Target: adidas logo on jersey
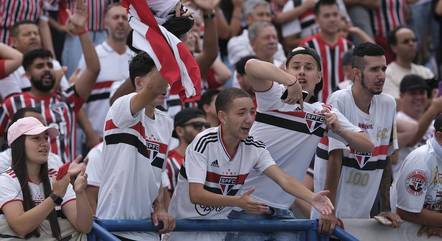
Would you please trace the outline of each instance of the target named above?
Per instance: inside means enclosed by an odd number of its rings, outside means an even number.
[[[216,167],[219,168],[218,160],[216,160],[212,162],[210,166],[212,167]]]

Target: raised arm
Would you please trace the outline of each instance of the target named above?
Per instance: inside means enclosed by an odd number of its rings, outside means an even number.
[[[204,8],[199,6],[202,10],[204,22],[204,39],[202,53],[195,58],[200,68],[201,76],[205,77],[209,68],[213,64],[217,57],[219,51],[218,44],[218,39],[217,28],[215,20],[215,16],[211,15],[215,13],[215,8]]]
[[[167,91],[167,82],[163,78],[159,72],[155,69],[147,74],[146,76],[140,77],[135,77],[135,82],[141,81],[141,78],[151,78],[148,82],[131,100],[130,107],[132,115],[133,114],[137,113],[145,107],[150,104],[154,103],[155,98]]]
[[[267,91],[272,87],[273,81],[287,86],[288,93],[287,98],[284,99],[284,102],[288,104],[294,104],[299,103],[302,108],[303,103],[302,88],[298,81],[297,81],[296,77],[286,72],[274,65],[270,63],[263,61],[255,59],[251,59],[247,61],[245,67],[245,71],[252,81],[251,82],[252,88],[256,91]]]
[[[311,9],[313,9],[316,3],[316,0],[304,0],[301,5],[297,6],[292,9],[288,11],[283,12],[285,11],[279,13],[274,16],[273,21],[278,24],[281,24],[294,20],[300,16],[305,12]]]
[[[13,72],[21,65],[23,56],[19,51],[5,44],[1,43],[0,44],[0,59],[4,59],[4,73],[0,73],[0,78],[2,78],[8,75]],[[1,65],[0,68],[1,70]]]
[[[86,68],[82,72],[75,83],[75,88],[78,94],[83,100],[87,100],[92,90],[95,85],[97,77],[100,71],[100,66],[98,57],[95,48],[86,31],[87,17],[87,8],[84,0],[76,0],[76,6],[74,15],[71,15],[68,21],[68,31],[73,34],[79,36],[80,42],[82,47],[85,63]]]

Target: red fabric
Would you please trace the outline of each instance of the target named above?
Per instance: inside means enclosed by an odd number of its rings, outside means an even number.
[[[2,78],[6,77],[6,73],[4,72],[6,72],[5,67],[5,61],[4,59],[0,59],[0,78]]]
[[[128,9],[130,5],[134,8],[142,23],[148,26],[148,29],[146,33],[142,33],[151,46],[153,53],[147,53],[150,54],[154,54],[159,61],[160,66],[156,65],[161,74],[171,87],[170,92],[172,94],[179,94],[180,98],[183,102],[190,102],[198,100],[200,98],[201,90],[201,79],[199,67],[192,55],[182,42],[175,43],[169,38],[166,39],[159,27],[148,5],[146,0],[123,0],[122,5]],[[182,82],[185,77],[190,78],[195,90],[195,96],[186,96],[185,89]],[[184,64],[187,71],[188,76],[181,76],[179,63],[177,61],[171,48],[177,48],[179,55],[179,57]]]

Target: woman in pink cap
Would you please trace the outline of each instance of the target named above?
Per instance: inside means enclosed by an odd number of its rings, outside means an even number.
[[[57,129],[45,126],[37,119],[33,117],[25,117],[18,120],[9,127],[7,139],[11,149],[12,159],[11,168],[0,175],[0,235],[3,240],[13,240],[32,237],[41,240],[86,240],[85,236],[78,233],[87,233],[91,230],[93,215],[86,194],[87,178],[84,165],[79,165],[76,171],[69,168],[69,174],[56,181],[57,170],[49,169],[47,163],[49,151],[48,137],[58,135]],[[71,176],[76,176],[74,186],[70,184]],[[67,217],[65,219],[57,218],[61,216]]]

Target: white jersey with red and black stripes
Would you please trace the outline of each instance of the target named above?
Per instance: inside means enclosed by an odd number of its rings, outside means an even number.
[[[341,174],[336,195],[336,216],[342,218],[369,218],[371,209],[375,200],[379,187],[384,169],[387,165],[387,158],[394,150],[398,149],[395,124],[395,115],[396,105],[395,101],[391,96],[383,94],[373,96],[368,114],[360,110],[355,103],[351,89],[344,89],[333,93],[329,101],[354,124],[357,125],[366,132],[375,146],[374,150],[370,153],[357,152],[333,137],[329,137],[329,142],[328,151],[339,149],[343,150]],[[322,154],[328,154],[326,150],[322,150],[317,152],[319,159],[315,159],[315,176],[326,175],[318,171],[325,170],[327,157]],[[324,188],[322,187],[315,187],[315,192]],[[322,147],[326,149],[326,145]]]
[[[170,214],[178,218],[209,219],[225,219],[233,207],[222,207],[208,206],[192,203],[189,196],[189,183],[196,183],[204,185],[204,189],[213,193],[225,196],[236,196],[244,183],[251,170],[261,173],[267,168],[275,163],[263,143],[250,136],[240,142],[233,157],[229,155],[222,140],[222,127],[214,127],[199,133],[186,150],[184,165],[180,171],[178,179],[178,183],[172,198],[169,209]]]
[[[353,44],[344,38],[340,37],[334,45],[331,45],[324,41],[319,33],[314,35],[303,40],[300,44],[314,49],[315,49],[321,59],[322,71],[322,88],[317,95],[319,101],[327,102],[329,95],[334,91],[338,89],[338,84],[345,80],[342,64],[342,60],[344,53],[353,48]]]
[[[4,135],[9,121],[18,110],[25,107],[34,107],[40,112],[49,126],[53,126],[59,130],[59,136],[50,139],[50,151],[60,156],[63,162],[70,161],[73,156],[75,156],[75,151],[77,119],[77,114],[83,104],[83,100],[81,98],[76,92],[74,84],[65,91],[61,93],[54,93],[50,95],[37,97],[30,94],[30,92],[26,92],[11,96],[4,101],[3,106],[0,110],[0,135]]]
[[[313,104],[305,103],[303,111],[298,105],[291,105],[283,103],[280,98],[286,87],[279,84],[273,83],[272,88],[264,92],[256,92],[257,112],[256,120],[251,129],[251,133],[256,139],[264,142],[275,161],[284,171],[298,180],[303,180],[307,169],[314,155],[315,150],[321,138],[326,130],[325,117],[320,113],[325,106],[337,114],[338,120],[343,128],[355,131],[360,131],[360,128],[354,126],[341,114],[331,107],[319,102]],[[285,192],[278,184],[274,183],[271,179],[256,172],[252,171],[249,176],[245,184],[245,189],[254,187],[255,191],[252,195],[257,199],[273,207],[284,209],[289,209],[295,198],[291,195]],[[340,138],[330,130],[328,134]]]
[[[116,81],[125,81],[129,76],[129,62],[135,54],[127,47],[125,53],[121,54],[115,52],[109,44],[105,41],[95,48],[100,64],[102,67],[96,81],[96,83],[85,105],[85,110],[94,130],[100,135],[102,136],[105,117],[109,109],[109,99],[110,97],[112,84]],[[86,68],[84,58],[83,56],[79,63],[79,67],[82,71]]]
[[[165,161],[173,127],[172,119],[165,113],[155,109],[153,119],[145,115],[145,108],[134,114],[131,113],[130,102],[136,93],[131,93],[117,99],[110,108],[106,118],[104,133],[104,159],[97,208],[97,217],[105,219],[149,219],[153,210],[152,204],[158,195],[162,177],[162,173],[165,168]],[[137,240],[150,240],[156,234],[142,233],[118,233],[124,237]]]
[[[0,42],[7,44],[11,44],[11,29],[15,23],[26,20],[37,22],[43,14],[43,6],[44,0],[0,0],[0,37]]]
[[[379,8],[370,11],[370,18],[373,31],[376,37],[379,37],[383,39],[387,38],[389,32],[395,28],[402,25],[406,25],[406,19],[404,15],[405,11],[405,7],[406,3],[405,0],[382,0]]]

